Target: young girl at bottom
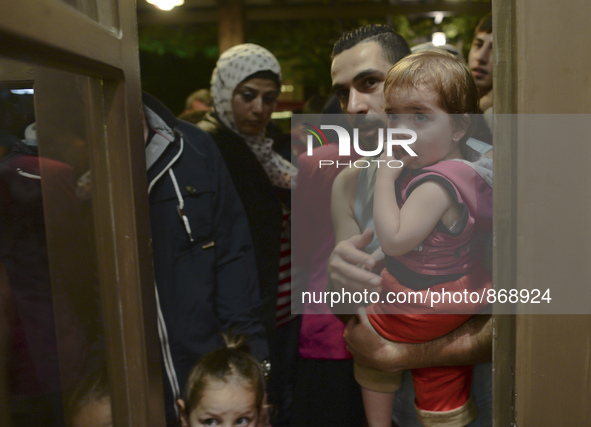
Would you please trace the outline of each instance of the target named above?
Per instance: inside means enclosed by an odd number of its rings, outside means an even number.
[[[190,373],[184,400],[179,399],[178,403],[181,415],[181,427],[216,426],[228,427],[232,426],[255,427],[262,427],[266,425],[266,411],[264,407],[265,381],[262,369],[258,362],[249,354],[243,338],[226,338],[226,347],[211,352],[202,357]]]
[[[462,324],[482,308],[479,304],[447,304],[442,315],[431,309],[428,302],[422,305],[410,297],[410,292],[426,295],[441,292],[483,291],[491,285],[490,273],[482,268],[485,245],[491,228],[492,210],[492,174],[463,159],[471,127],[470,114],[478,113],[478,93],[469,69],[450,54],[436,51],[425,51],[408,56],[397,63],[389,72],[384,87],[389,128],[410,129],[416,132],[417,140],[409,146],[418,156],[411,156],[402,149],[394,153],[403,168],[380,167],[377,172],[374,197],[374,218],[376,233],[385,256],[386,267],[382,273],[382,302],[367,307],[370,322],[380,335],[391,341],[418,343],[431,340],[448,333]],[[470,395],[472,366],[456,367],[433,367],[412,370],[416,397],[415,404],[419,421],[425,426],[464,426],[476,417],[476,409]],[[401,376],[355,365],[355,375],[362,388],[365,409],[370,427],[390,425],[394,393],[399,386]],[[397,295],[398,302],[387,303],[387,293]],[[381,158],[396,165],[396,160],[384,153]],[[409,298],[399,298],[405,292]]]

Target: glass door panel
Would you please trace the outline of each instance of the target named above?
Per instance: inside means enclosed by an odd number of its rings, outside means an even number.
[[[30,67],[11,61],[10,73],[0,74],[1,132],[3,136],[4,155],[0,162],[0,262],[5,273],[0,287],[4,309],[5,345],[7,350],[8,404],[12,426],[62,426],[77,413],[88,381],[102,382],[101,387],[108,396],[105,369],[105,344],[100,299],[99,279],[94,229],[91,163],[89,147],[97,136],[91,132],[92,117],[88,94],[90,87],[101,83],[90,77],[38,67]],[[20,76],[15,70],[27,71]]]

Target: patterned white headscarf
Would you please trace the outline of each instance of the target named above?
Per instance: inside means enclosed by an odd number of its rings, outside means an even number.
[[[222,53],[213,72],[211,82],[211,91],[215,112],[222,123],[231,130],[242,137],[259,161],[273,185],[284,188],[291,188],[291,181],[296,172],[296,168],[272,149],[273,140],[266,138],[264,129],[260,134],[255,136],[241,134],[235,122],[232,107],[232,97],[237,86],[250,76],[261,71],[270,71],[276,74],[280,82],[281,78],[281,68],[276,58],[266,49],[255,44],[248,43],[235,46]]]

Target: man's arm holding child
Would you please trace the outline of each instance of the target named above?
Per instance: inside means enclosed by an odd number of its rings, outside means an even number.
[[[393,372],[405,369],[411,369],[435,366],[459,366],[486,362],[491,360],[492,354],[492,315],[477,315],[455,330],[446,335],[429,342],[418,344],[401,343],[389,341],[380,336],[370,324],[366,314],[363,312],[357,317],[350,319],[344,333],[347,348],[358,363],[380,370]]]

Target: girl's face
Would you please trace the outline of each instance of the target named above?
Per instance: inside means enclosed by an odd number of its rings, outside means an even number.
[[[110,397],[104,397],[99,399],[92,399],[83,405],[75,415],[72,420],[72,426],[77,427],[113,427],[111,408],[111,402]]]
[[[197,407],[193,409],[189,415],[188,424],[191,427],[213,426],[232,427],[236,426],[247,427],[255,427],[257,423],[259,414],[256,407],[256,400],[255,391],[249,386],[234,379],[230,379],[229,382],[217,380],[211,380],[205,389]]]
[[[437,94],[425,86],[391,90],[386,98],[386,107],[385,111],[389,119],[388,127],[414,130],[417,134],[417,141],[409,146],[418,156],[412,158],[408,163],[409,168],[416,169],[431,165],[442,160],[457,158],[461,158],[461,153],[459,147],[459,142],[465,133],[465,129],[458,125],[452,116],[442,109],[439,105],[439,98]],[[408,138],[407,134],[399,139]]]
[[[259,135],[266,127],[277,104],[277,99],[279,95],[277,84],[273,80],[262,78],[253,78],[239,84],[234,91],[232,99],[232,107],[234,120],[239,131],[244,135],[255,136]]]

